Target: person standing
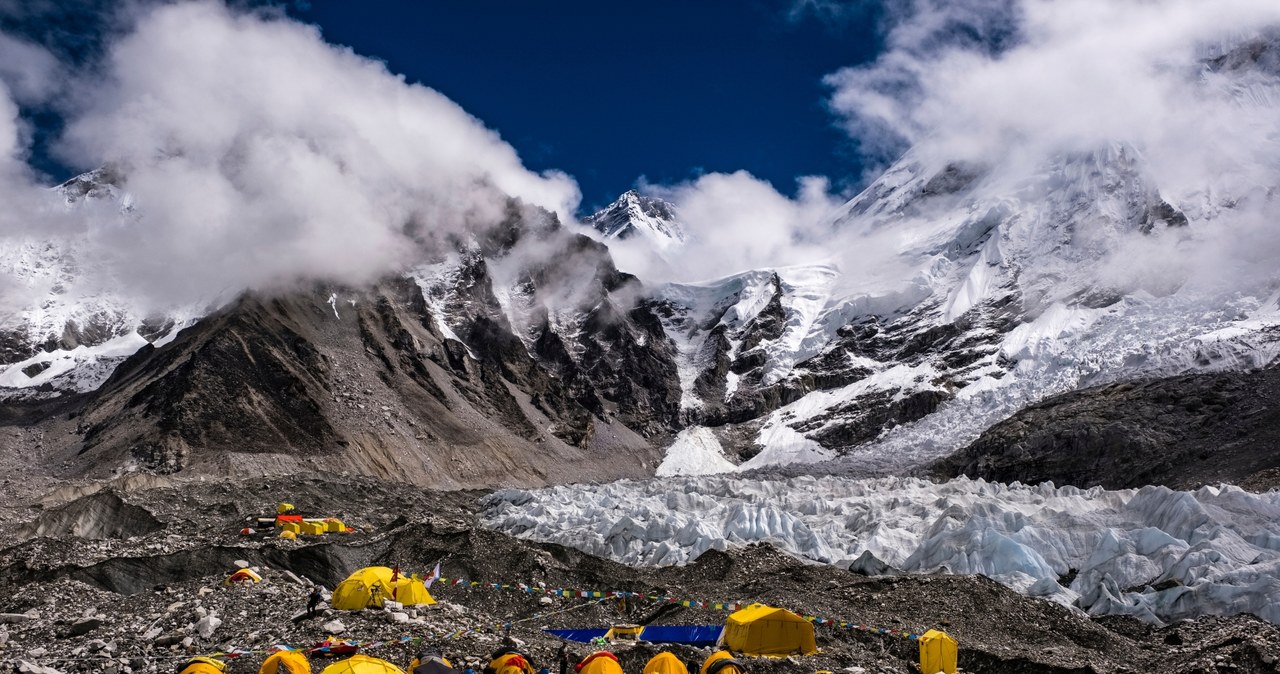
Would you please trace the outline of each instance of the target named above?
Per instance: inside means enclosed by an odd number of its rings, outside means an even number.
[[[315,617],[314,616],[318,609],[319,605],[323,599],[323,595],[320,586],[314,586],[312,591],[309,596],[307,606],[307,618]]]

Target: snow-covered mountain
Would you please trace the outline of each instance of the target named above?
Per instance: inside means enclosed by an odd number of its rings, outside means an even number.
[[[373,288],[336,288],[319,279],[301,279],[297,291],[278,307],[248,303],[243,316],[205,318],[206,331],[271,318],[268,335],[298,334],[331,361],[374,359],[389,381],[407,375],[448,408],[485,416],[525,450],[553,438],[567,447],[625,447],[638,452],[627,468],[675,475],[835,462],[820,469],[880,475],[917,471],[968,445],[990,426],[1050,396],[1113,382],[1268,366],[1280,351],[1280,281],[1265,266],[1223,272],[1206,268],[1245,216],[1274,209],[1274,185],[1257,184],[1239,170],[1172,181],[1131,144],[1120,141],[1082,150],[1062,151],[1017,168],[955,159],[921,147],[907,153],[831,217],[829,256],[806,264],[753,270],[696,283],[644,282],[617,268],[610,247],[642,242],[654,255],[677,257],[688,236],[673,205],[631,192],[586,220],[605,240],[574,233],[550,213],[508,199],[501,221],[478,223],[465,238],[452,237]],[[197,377],[173,361],[197,346],[176,331],[209,310],[169,310],[156,320],[108,288],[75,244],[25,240],[0,250],[0,261],[37,299],[4,319],[0,350],[0,391],[11,397],[97,389],[126,357],[155,343],[156,368],[119,374],[132,387],[149,387],[151,378]],[[1205,83],[1255,106],[1280,101],[1280,77],[1244,57],[1206,65]],[[109,202],[122,218],[142,208],[101,171],[72,181],[53,194],[73,208]],[[305,357],[319,420],[332,413],[322,392],[335,375]],[[336,432],[289,439],[291,447],[335,441]],[[423,404],[418,390],[394,392],[407,411]],[[280,352],[282,371],[293,379],[296,353]],[[392,330],[382,304],[408,312]],[[330,353],[323,342],[340,334],[350,342]],[[355,314],[360,334],[346,334],[345,314]],[[373,444],[399,447],[407,441],[398,433]],[[239,389],[236,381],[201,385],[203,390]],[[181,451],[197,451],[203,438],[184,438]],[[407,332],[375,345],[380,329]],[[249,410],[257,400],[230,401]]]
[[[876,289],[848,283],[846,272],[833,263],[750,272],[701,284],[671,284],[655,289],[666,331],[677,346],[683,408],[688,423],[715,428],[728,453],[742,456],[746,467],[857,455],[860,471],[894,472],[966,445],[988,425],[1050,394],[1118,380],[1267,365],[1280,350],[1274,330],[1280,323],[1280,312],[1271,285],[1262,282],[1249,293],[1173,284],[1159,278],[1127,279],[1114,274],[1115,255],[1136,237],[1163,237],[1193,245],[1197,236],[1211,236],[1216,224],[1204,207],[1174,206],[1146,176],[1140,154],[1121,143],[1092,153],[1064,157],[1013,183],[974,168],[928,162],[909,154],[843,208],[836,225],[873,233],[891,227],[903,244],[898,256],[912,276]],[[1239,197],[1228,192],[1219,194],[1223,203]]]
[[[584,218],[583,222],[602,234],[606,240],[640,239],[659,252],[678,246],[686,241],[687,237],[674,205],[659,198],[640,195],[635,189],[622,194],[616,201],[598,212]]]
[[[867,474],[900,474],[968,445],[986,428],[1025,407],[1055,394],[1119,381],[1268,366],[1280,352],[1280,281],[1273,273],[1213,268],[1212,253],[1234,238],[1242,220],[1274,208],[1274,186],[1250,182],[1247,170],[1162,183],[1140,150],[1120,141],[1083,151],[1060,152],[1030,166],[1009,167],[954,161],[922,149],[910,151],[837,212],[830,225],[851,253],[805,266],[758,270],[696,284],[669,284],[653,289],[666,332],[677,347],[685,431],[672,445],[664,467],[689,466],[694,473],[735,464],[743,468],[844,458],[834,469]],[[1253,107],[1280,101],[1280,78],[1247,67],[1266,60],[1241,58],[1223,61],[1246,64],[1239,79],[1223,78],[1220,65],[1206,64],[1204,85]],[[894,273],[867,278],[856,251],[861,246],[890,247]],[[1280,156],[1275,138],[1266,138],[1264,156]]]
[[[0,272],[8,278],[10,295],[0,312],[0,400],[52,396],[60,393],[93,391],[101,385],[120,362],[148,343],[164,344],[199,315],[189,308],[154,313],[144,309],[144,304],[118,291],[86,235],[74,237],[9,239],[0,246]],[[122,177],[115,169],[103,168],[80,175],[50,191],[49,199],[70,210],[90,207],[116,209],[121,217],[128,217],[133,207],[133,197],[119,186]]]

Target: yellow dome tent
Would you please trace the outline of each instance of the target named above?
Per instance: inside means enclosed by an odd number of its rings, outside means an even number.
[[[311,674],[312,670],[309,660],[303,652],[291,650],[277,651],[265,659],[259,670],[259,674]]]
[[[662,652],[651,658],[645,666],[642,674],[689,674],[686,666],[673,654],[669,652]]]
[[[498,656],[491,661],[485,671],[495,674],[534,674],[535,671],[531,663],[520,653],[509,652]]]
[[[615,654],[607,651],[598,651],[588,656],[575,667],[577,674],[625,674]]]
[[[367,608],[380,606],[384,600],[391,600],[407,605],[428,605],[436,603],[423,583],[420,579],[401,574],[397,577],[393,585],[392,578],[397,574],[389,567],[366,567],[355,572],[336,587],[332,595],[331,606],[339,610],[362,610]]]
[[[813,625],[798,615],[784,609],[758,604],[753,604],[730,615],[727,619],[722,638],[722,646],[732,651],[755,656],[783,656],[795,654],[811,654],[817,651]]]
[[[936,674],[941,671],[950,674],[956,674],[957,666],[957,642],[946,633],[936,630],[929,630],[919,638],[920,667],[923,674]]]
[[[252,570],[247,568],[240,569],[230,575],[224,580],[223,585],[228,586],[241,582],[252,582],[256,583],[262,581],[261,576]]]
[[[322,670],[322,674],[405,674],[405,672],[390,662],[361,654],[357,654],[347,659],[335,663]]]
[[[227,666],[225,662],[210,657],[202,656],[198,656],[191,659],[185,667],[181,670],[180,674],[223,674],[226,670]]]
[[[716,652],[709,656],[700,669],[700,674],[745,674],[744,670],[739,662],[733,659],[731,654],[723,650]]]

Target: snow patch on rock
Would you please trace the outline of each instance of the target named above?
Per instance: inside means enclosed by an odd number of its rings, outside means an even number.
[[[689,475],[701,475],[731,472],[737,469],[736,465],[727,459],[717,438],[709,428],[696,426],[685,429],[678,434],[672,444],[667,448],[664,459],[655,472],[657,476]]]

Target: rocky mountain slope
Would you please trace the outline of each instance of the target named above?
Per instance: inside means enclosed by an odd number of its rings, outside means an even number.
[[[230,652],[230,672],[252,672],[275,644],[309,648],[330,636],[383,644],[363,651],[404,665],[424,641],[442,647],[455,664],[478,666],[501,644],[506,629],[538,666],[554,667],[559,642],[541,629],[615,624],[716,624],[724,621],[725,610],[633,599],[628,601],[557,597],[514,590],[433,584],[437,605],[406,610],[324,611],[314,619],[299,618],[311,582],[332,588],[350,572],[369,564],[396,565],[408,572],[426,573],[437,560],[446,578],[553,588],[620,590],[716,601],[764,601],[800,612],[876,628],[915,632],[938,626],[959,639],[962,670],[990,672],[1271,672],[1280,653],[1280,635],[1274,626],[1251,617],[1200,618],[1157,629],[1128,619],[1096,620],[1052,602],[1024,597],[980,576],[867,577],[829,566],[806,564],[765,544],[705,554],[686,566],[628,567],[557,545],[524,541],[478,526],[476,493],[426,492],[367,479],[202,481],[136,477],[113,485],[69,485],[34,502],[3,501],[5,529],[58,525],[41,536],[24,535],[0,551],[0,581],[13,590],[0,599],[0,663],[36,673],[106,671],[133,674],[168,672],[195,653]],[[914,641],[833,624],[815,626],[820,654],[808,658],[750,659],[750,672],[796,673],[857,667],[876,672],[913,672],[919,651]],[[340,515],[358,532],[294,541],[236,534],[247,519],[270,510],[282,495],[309,512]],[[660,650],[655,645],[613,645],[629,672]],[[242,563],[260,571],[266,583],[224,587],[222,581]],[[669,649],[696,668],[711,650],[679,646]],[[574,661],[590,649],[569,645]],[[330,662],[315,652],[313,668]]]
[[[315,282],[287,292],[249,293],[152,345],[126,320],[97,342],[99,356],[116,340],[129,342],[104,363],[103,380],[85,394],[26,374],[22,360],[6,369],[5,376],[25,378],[11,393],[4,443],[13,457],[33,442],[45,465],[76,474],[107,475],[138,470],[230,474],[288,473],[329,467],[440,486],[527,484],[651,473],[658,460],[650,437],[664,435],[677,421],[675,366],[656,317],[640,302],[638,281],[616,270],[604,245],[563,228],[553,215],[511,201],[502,220],[479,228],[475,236],[424,256],[424,263],[367,288],[341,288]],[[32,358],[57,358],[66,345],[56,345]]]
[[[1185,375],[1171,378],[1118,383],[1059,395],[1026,408],[984,432],[972,445],[932,465],[931,471],[943,478],[962,474],[1002,482],[1019,481],[1030,484],[1047,481],[1084,487],[1099,485],[1112,489],[1162,484],[1191,489],[1203,482],[1239,484],[1260,491],[1280,486],[1280,451],[1280,373],[1274,366],[1263,370]]]

